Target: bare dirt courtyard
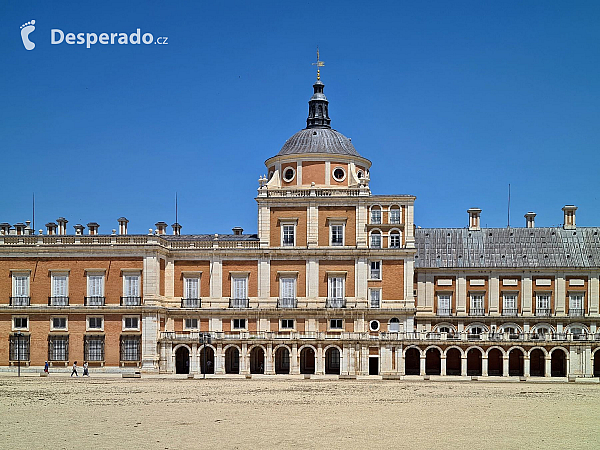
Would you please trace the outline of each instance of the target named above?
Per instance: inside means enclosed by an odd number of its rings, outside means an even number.
[[[48,378],[0,376],[0,448],[105,449],[137,448],[152,449],[215,448],[362,448],[375,447],[408,448],[600,448],[600,385],[576,383],[491,383],[481,382],[292,380],[273,378],[266,380],[149,378],[135,379],[107,378],[73,379],[52,375]]]

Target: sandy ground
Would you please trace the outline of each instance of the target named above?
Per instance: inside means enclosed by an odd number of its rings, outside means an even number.
[[[600,448],[600,384],[562,383],[558,384],[412,381],[333,381],[276,379],[260,380],[151,378],[135,379],[107,378],[73,379],[51,375],[46,378],[0,376],[0,448],[102,449],[107,448],[179,449],[186,448],[366,448],[370,447],[419,448]]]

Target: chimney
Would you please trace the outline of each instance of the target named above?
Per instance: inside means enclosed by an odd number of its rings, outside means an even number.
[[[564,220],[563,227],[565,230],[569,230],[576,229],[576,217],[575,212],[578,208],[573,205],[565,205],[562,209],[564,213]]]
[[[75,229],[75,233],[78,237],[79,236],[83,235],[85,227],[84,226],[80,224],[77,224],[72,227]]]
[[[527,213],[523,216],[526,218],[526,228],[535,228],[535,221],[536,213],[531,211]]]
[[[471,208],[466,211],[469,213],[469,230],[472,231],[479,231],[481,230],[480,221],[480,215],[482,210],[478,208]]]
[[[126,235],[127,233],[127,225],[129,221],[124,217],[120,217],[118,220],[119,226],[119,235]]]
[[[167,230],[166,232],[168,226],[167,223],[160,221],[162,222],[158,222],[155,224],[156,228],[156,233],[159,235],[163,235],[167,234]]]
[[[25,229],[25,233],[28,235],[33,235],[34,233],[33,229],[31,227],[31,221],[27,220],[25,223],[26,225]]]
[[[172,224],[173,234],[174,235],[179,236],[182,227],[179,223],[175,222],[177,223]]]
[[[47,229],[47,235],[55,235],[56,233],[57,226],[56,223],[55,223],[50,222],[45,225]]]
[[[0,235],[8,235],[10,231],[11,226],[10,224],[5,222],[6,223],[0,223]]]
[[[87,224],[88,230],[89,235],[94,235],[92,236],[98,235],[99,224],[98,224],[94,222],[91,222]]]
[[[58,235],[66,235],[67,228],[66,228],[68,221],[63,217],[59,217],[56,221],[58,224]]]
[[[233,234],[239,236],[243,234],[243,228],[241,227],[237,226],[232,228]]]
[[[17,235],[24,235],[26,226],[24,223],[18,223],[14,225],[15,231]]]

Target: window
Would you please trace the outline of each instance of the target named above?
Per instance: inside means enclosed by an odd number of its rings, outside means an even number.
[[[280,296],[281,300],[285,301],[292,302],[296,299],[296,278],[292,277],[283,277],[279,279],[280,283]]]
[[[184,321],[184,329],[187,330],[197,330],[198,328],[198,319],[196,318],[186,318]]]
[[[389,212],[389,223],[392,224],[400,224],[400,209],[398,208],[391,208]]]
[[[289,330],[294,328],[294,320],[292,319],[281,319],[281,329],[284,329]]]
[[[398,318],[391,318],[389,324],[389,331],[392,332],[399,332],[400,326],[400,322]]]
[[[93,336],[89,335],[84,337],[84,359],[87,361],[104,361],[104,336]]]
[[[381,233],[378,231],[373,231],[371,234],[370,247],[373,248],[381,248]]]
[[[503,296],[503,307],[502,314],[505,316],[517,316],[517,293],[505,293]]]
[[[235,330],[242,330],[246,329],[246,319],[233,319],[233,320],[232,328]]]
[[[284,224],[282,227],[282,246],[295,246],[295,225],[293,224]]]
[[[184,277],[184,291],[185,299],[199,299],[199,277]]]
[[[10,335],[9,347],[10,359],[12,361],[29,361],[30,343],[30,335]]]
[[[437,298],[438,302],[437,307],[437,314],[440,316],[451,316],[451,294],[438,294]]]
[[[52,335],[48,337],[48,361],[68,361],[68,336],[62,335]]]
[[[87,280],[87,306],[103,306],[104,302],[104,275],[88,275]]]
[[[87,322],[87,326],[88,330],[102,330],[103,328],[103,317],[88,317]]]
[[[341,167],[336,167],[333,171],[333,177],[336,181],[341,182],[345,180],[346,174],[343,168]]]
[[[295,170],[291,167],[286,167],[288,168],[284,169],[283,176],[284,181],[289,182],[290,182],[294,179],[295,175]]]
[[[371,224],[381,224],[381,216],[381,210],[379,207],[375,207],[371,209]]]
[[[396,232],[392,232],[389,236],[389,247],[392,248],[400,248],[401,246],[401,237],[400,233]]]
[[[330,224],[331,246],[344,246],[344,224]]]
[[[481,335],[483,333],[483,329],[482,328],[478,326],[475,326],[470,328],[469,333],[470,335],[477,336]]]
[[[484,294],[471,294],[470,311],[470,315],[484,315]]]
[[[584,316],[584,293],[572,293],[569,297],[569,316]]]
[[[537,339],[542,339],[546,337],[544,336],[549,336],[551,335],[551,331],[550,329],[546,327],[540,326],[541,327],[537,327],[537,328],[534,333],[535,333],[535,337],[539,338]]]
[[[369,274],[370,279],[375,280],[381,280],[381,261],[371,261],[370,264],[370,276]]]
[[[140,340],[139,336],[129,336],[125,335],[121,337],[121,355],[120,357],[121,361],[139,361],[141,356],[140,347]]]
[[[330,329],[333,330],[339,330],[343,329],[343,320],[341,319],[330,319]]]
[[[232,297],[235,299],[247,299],[247,277],[233,277],[232,290]]]
[[[67,318],[65,317],[53,317],[52,319],[51,326],[51,330],[67,330]]]
[[[124,297],[123,302],[124,306],[136,306],[141,304],[140,297],[140,275],[124,275],[124,285],[123,289]]]
[[[536,316],[550,316],[550,294],[545,293],[543,294],[537,294],[536,299]]]
[[[123,327],[124,329],[128,329],[139,330],[139,318],[140,317],[134,316],[127,317],[127,316],[123,318]]]
[[[52,273],[52,289],[51,306],[66,306],[69,304],[68,291],[68,274]]]
[[[13,329],[16,330],[27,330],[28,328],[28,317],[13,317]]]
[[[379,321],[375,320],[371,320],[369,324],[369,330],[373,332],[378,331],[380,327],[380,325]]]
[[[16,306],[29,306],[30,302],[29,293],[29,274],[18,274],[14,273],[12,278],[13,282],[11,305]]]
[[[370,307],[373,308],[379,308],[380,306],[381,294],[381,290],[379,289],[371,289],[369,290],[370,302]]]
[[[333,299],[344,299],[344,277],[338,276],[332,276],[328,278],[328,298]]]

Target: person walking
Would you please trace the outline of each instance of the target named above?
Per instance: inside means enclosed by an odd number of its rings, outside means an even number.
[[[44,371],[47,375],[49,372],[49,365],[48,361],[45,361]]]
[[[86,362],[84,362],[83,369],[83,375],[81,376],[87,376],[89,377],[88,367],[88,363]]]
[[[72,370],[71,377],[73,376],[74,373],[78,378],[77,367],[77,361],[74,361]]]

